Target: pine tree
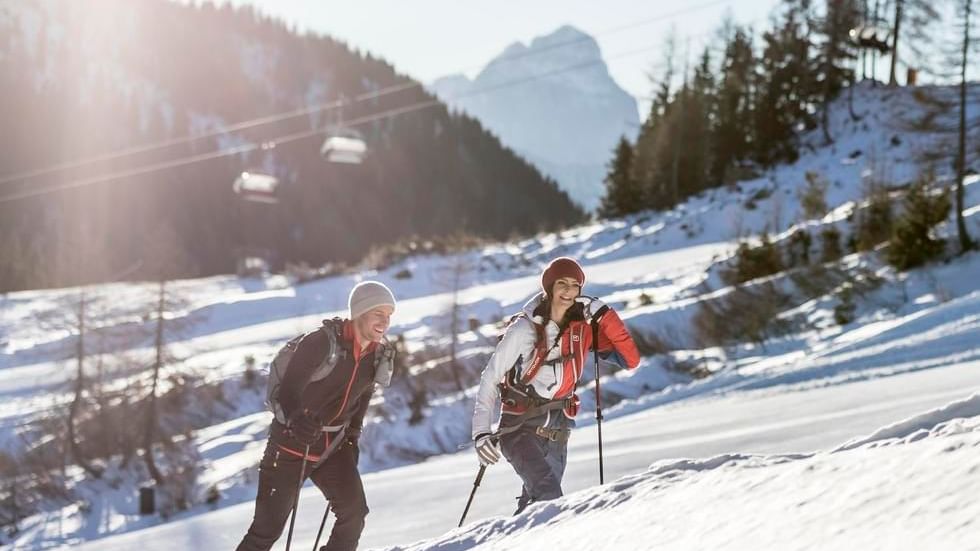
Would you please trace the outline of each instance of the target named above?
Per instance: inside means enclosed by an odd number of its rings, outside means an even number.
[[[820,242],[821,248],[820,263],[832,262],[838,260],[843,254],[840,243],[841,234],[835,225],[828,225],[820,232]]]
[[[656,87],[651,103],[650,111],[640,130],[635,148],[631,171],[633,178],[644,194],[642,201],[645,208],[664,208],[665,202],[661,200],[662,192],[659,185],[663,168],[657,165],[657,157],[658,143],[662,144],[664,140],[661,136],[667,129],[666,119],[673,100],[674,61],[676,46],[676,39],[673,30],[665,39],[663,59],[663,71],[660,77],[655,80]]]
[[[709,187],[709,176],[713,157],[712,136],[717,93],[710,55],[706,49],[691,77],[685,79],[681,87],[656,114],[656,124],[645,125],[637,141],[633,172],[644,193],[644,201],[648,208],[661,209],[671,208],[684,198],[697,193]]]
[[[811,54],[812,44],[810,40],[812,17],[809,0],[784,0],[785,12],[774,29],[763,34],[764,45],[757,80],[757,92],[755,109],[755,158],[766,166],[781,161],[794,161],[798,156],[795,135],[798,128],[811,129],[815,126],[811,108],[815,94]]]
[[[829,185],[826,179],[818,173],[809,170],[805,174],[806,185],[798,190],[798,196],[805,219],[818,219],[823,217],[828,211],[828,206],[826,202],[826,192]]]
[[[875,182],[870,182],[864,190],[864,205],[854,214],[853,247],[854,251],[865,251],[870,250],[891,237],[894,224],[891,199],[888,190],[882,184]]]
[[[934,188],[931,175],[926,175],[910,187],[904,199],[904,211],[896,222],[894,232],[887,251],[887,261],[900,270],[905,270],[922,265],[940,255],[945,249],[945,240],[934,237],[932,230],[938,224],[946,220],[950,210],[950,202],[947,190],[938,191]]]
[[[710,172],[711,181],[716,184],[727,183],[733,166],[748,159],[750,155],[753,142],[752,113],[753,92],[752,87],[753,73],[756,63],[752,47],[752,36],[748,29],[736,28],[728,40],[722,62],[719,88],[715,100],[716,121],[712,135],[712,162]]]
[[[708,187],[708,179],[713,160],[713,153],[711,135],[715,117],[714,108],[717,103],[717,91],[711,64],[710,51],[706,48],[702,54],[700,62],[695,69],[689,92],[686,98],[682,126],[684,130],[682,145],[684,164],[680,176],[680,196],[676,200],[699,193]]]
[[[839,94],[843,87],[855,80],[850,64],[856,57],[852,50],[849,31],[858,26],[861,6],[857,0],[827,0],[825,13],[818,26],[823,39],[819,46],[815,62],[819,71],[817,80],[822,81],[822,88],[819,99],[821,106],[821,125],[826,143],[830,143],[832,139],[829,130],[829,104]]]
[[[605,179],[606,191],[599,208],[599,215],[606,217],[617,217],[643,210],[643,190],[638,182],[633,176],[632,166],[634,155],[633,147],[624,135],[617,145],[613,159],[610,163],[608,173]]]

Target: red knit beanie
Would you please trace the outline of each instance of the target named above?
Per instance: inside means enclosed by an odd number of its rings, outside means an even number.
[[[541,279],[542,287],[546,294],[550,295],[554,284],[559,278],[570,277],[576,280],[583,287],[585,283],[585,275],[580,265],[573,259],[569,257],[558,257],[551,261],[542,274]]]

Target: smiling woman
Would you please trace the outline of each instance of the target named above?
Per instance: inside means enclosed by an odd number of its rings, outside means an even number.
[[[504,455],[523,482],[522,494],[518,499],[517,514],[533,502],[554,499],[562,495],[561,482],[564,474],[569,436],[580,405],[576,391],[587,360],[587,352],[591,349],[626,368],[633,369],[639,364],[639,353],[625,326],[616,312],[592,297],[581,296],[586,274],[574,258],[560,257],[550,263],[541,275],[542,292],[533,297],[511,323],[482,374],[473,415],[472,433],[481,467],[496,463]],[[500,401],[501,415],[497,430],[492,429],[492,414]]]

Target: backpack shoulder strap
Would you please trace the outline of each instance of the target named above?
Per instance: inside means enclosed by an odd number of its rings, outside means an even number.
[[[337,341],[342,337],[343,323],[339,318],[334,318],[330,320],[324,320],[319,330],[323,332],[327,338],[327,350],[320,364],[311,376],[310,381],[317,381],[325,379],[332,371],[340,358],[345,352]]]
[[[529,382],[540,368],[540,364],[543,359],[541,355],[542,327],[533,320],[526,312],[522,310],[510,317],[508,325],[508,330],[521,319],[525,320],[530,324],[535,334],[535,348],[531,353],[529,357],[535,362],[527,368],[528,373],[523,373],[522,369],[525,358],[525,354],[519,355],[513,364],[506,373],[502,386],[514,388],[524,393],[528,392]],[[526,377],[529,372],[531,377]]]
[[[375,376],[374,383],[378,386],[386,388],[390,385],[394,369],[394,363],[396,352],[394,344],[384,338],[379,344],[375,352]]]

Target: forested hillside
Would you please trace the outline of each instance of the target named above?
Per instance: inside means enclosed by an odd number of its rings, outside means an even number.
[[[561,227],[582,219],[582,213],[555,184],[503,146],[473,119],[452,113],[388,64],[325,36],[297,33],[246,8],[182,5],[160,0],[133,2],[107,0],[92,4],[32,0],[0,6],[0,82],[5,96],[0,109],[0,248],[0,290],[104,281],[123,273],[130,277],[153,276],[145,268],[165,250],[182,252],[167,262],[178,277],[233,272],[237,258],[258,253],[280,267],[286,262],[354,262],[373,246],[405,239],[465,233],[499,238]],[[357,131],[369,147],[362,165],[330,164],[319,155],[320,145],[331,133]],[[279,204],[243,203],[231,190],[235,178],[246,169],[279,177]],[[178,144],[23,178],[17,176],[168,139]],[[234,131],[228,129],[237,122],[293,111],[300,115]],[[197,162],[191,159],[235,147],[251,150]],[[377,114],[427,103],[432,105],[382,119]],[[53,187],[70,189],[24,198],[17,197]],[[108,175],[124,176],[91,185],[75,185]],[[310,109],[343,100],[343,108]],[[293,141],[277,141],[298,134],[310,135]],[[178,140],[186,136],[205,136],[195,141]]]

